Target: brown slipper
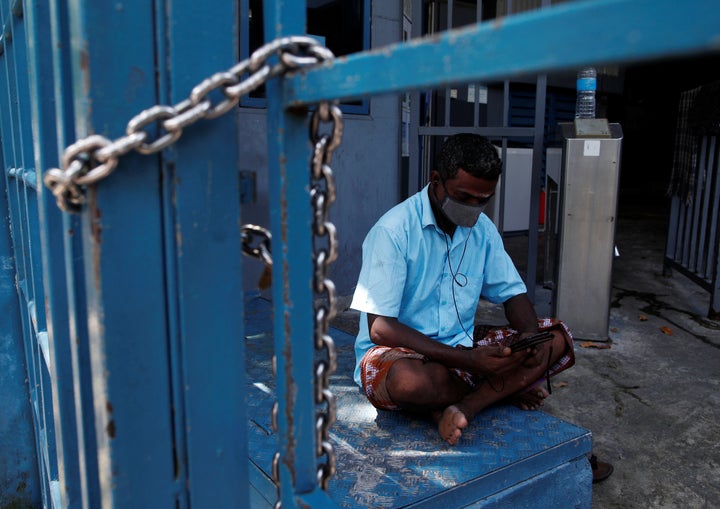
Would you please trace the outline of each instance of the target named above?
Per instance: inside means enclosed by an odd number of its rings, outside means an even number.
[[[608,463],[598,461],[596,456],[592,454],[589,459],[592,469],[593,479],[592,483],[597,483],[602,481],[608,478],[612,474],[614,469],[612,465]]]

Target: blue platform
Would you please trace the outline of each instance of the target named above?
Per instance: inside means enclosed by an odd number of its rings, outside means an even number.
[[[567,507],[590,508],[592,474],[586,456],[591,450],[592,437],[589,431],[541,412],[526,412],[511,406],[498,406],[485,411],[472,422],[457,446],[449,446],[440,439],[432,422],[406,413],[378,411],[367,402],[352,379],[354,364],[353,336],[331,327],[330,333],[336,344],[339,370],[331,377],[331,387],[337,399],[337,420],[330,434],[336,453],[337,473],[330,483],[329,494],[338,507],[396,508],[403,507],[513,507]],[[277,440],[272,431],[271,420],[274,385],[271,372],[272,340],[271,303],[259,296],[247,299],[245,310],[248,374],[249,449],[254,507],[271,507],[278,496],[270,478],[272,456],[277,449]]]

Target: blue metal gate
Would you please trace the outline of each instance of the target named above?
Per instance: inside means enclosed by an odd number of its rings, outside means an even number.
[[[680,118],[684,120],[684,126],[678,128],[678,138],[682,134],[683,139],[677,143],[674,159],[677,177],[673,182],[670,216],[664,261],[664,271],[667,275],[673,268],[685,275],[701,287],[709,292],[709,303],[707,315],[710,319],[717,320],[720,316],[720,279],[718,273],[720,258],[720,231],[717,224],[720,219],[720,183],[717,179],[720,175],[720,161],[718,154],[717,136],[713,135],[697,136],[688,131],[686,112],[683,119],[682,112]]]
[[[243,137],[236,123],[238,93],[267,66],[267,143],[271,199],[273,325],[277,407],[273,415],[279,438],[273,475],[283,507],[335,507],[323,488],[333,471],[332,446],[326,439],[334,401],[324,385],[333,366],[332,352],[324,333],[332,310],[318,303],[318,294],[332,303],[332,286],[323,273],[333,257],[333,231],[325,218],[333,186],[318,181],[330,174],[327,147],[340,133],[308,139],[308,107],[320,115],[331,110],[313,106],[321,102],[576,68],[583,65],[646,59],[718,50],[720,5],[713,1],[602,0],[571,3],[324,63],[326,55],[308,39],[285,41],[238,67],[238,16],[236,1],[204,3],[187,0],[102,2],[1,0],[0,136],[4,174],[3,185],[10,225],[44,507],[248,507],[251,470],[248,465],[246,388],[241,252],[264,255],[264,248],[248,248],[249,230],[241,228],[237,144]],[[265,39],[272,41],[305,33],[305,2],[264,1]],[[43,178],[61,202],[77,215],[59,209]],[[340,121],[331,115],[315,117],[322,126]],[[327,357],[318,362],[313,342]]]

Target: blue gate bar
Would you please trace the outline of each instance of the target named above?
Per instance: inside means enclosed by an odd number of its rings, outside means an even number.
[[[13,14],[12,24],[14,61],[18,98],[17,105],[18,111],[20,143],[17,175],[22,184],[25,220],[22,225],[26,244],[27,256],[26,272],[28,299],[38,304],[35,309],[34,324],[36,331],[45,330],[45,315],[43,303],[44,295],[40,270],[40,250],[37,227],[37,208],[30,203],[36,199],[36,184],[33,151],[33,140],[31,124],[31,112],[29,90],[28,50],[32,43],[27,39],[22,4],[18,2],[13,2],[10,9]]]
[[[91,186],[88,193],[88,204],[81,214],[81,232],[65,232],[66,236],[81,234],[83,238],[83,277],[68,283],[84,282],[84,287],[71,290],[85,293],[100,492],[98,499],[87,503],[111,507],[176,507],[177,492],[184,488],[176,478],[173,458],[172,411],[169,366],[166,297],[162,291],[165,282],[162,247],[158,159],[131,154],[121,160],[115,173],[98,186]],[[155,16],[153,4],[142,0],[119,2],[72,1],[67,4],[70,39],[72,93],[75,119],[74,132],[61,134],[69,142],[93,133],[113,139],[124,133],[129,112],[140,111],[157,102],[155,83],[156,61],[154,51]],[[73,269],[75,260],[67,259],[68,269]]]
[[[78,377],[77,394],[74,385],[74,367],[87,365],[87,354],[81,363],[73,362],[73,352],[80,347],[80,340],[70,341],[63,232],[73,228],[63,227],[64,215],[58,210],[53,196],[40,184],[38,191],[38,213],[41,219],[36,230],[42,245],[42,269],[48,330],[46,334],[48,355],[51,363],[50,377],[56,440],[58,479],[57,492],[53,491],[54,505],[71,508],[81,508],[83,498],[89,501],[85,471],[81,477],[81,465],[96,473],[96,449],[84,450],[84,434],[92,430],[92,412],[86,410],[87,422],[82,422],[82,410],[76,417],[76,408],[92,409],[92,401],[88,398],[89,376]],[[55,87],[60,85],[56,79],[54,55],[56,48],[68,47],[68,40],[55,45],[57,32],[51,25],[51,7],[45,2],[33,2],[24,9],[28,42],[29,87],[30,97],[55,98]],[[58,165],[59,148],[56,125],[58,117],[66,125],[72,125],[72,113],[56,116],[56,110],[63,112],[57,105],[70,98],[59,93],[55,101],[31,100],[35,169]],[[28,174],[37,180],[37,172],[33,171]],[[77,222],[77,218],[68,216],[67,221]],[[58,52],[58,57],[64,54],[67,59],[67,52]],[[94,443],[94,432],[89,438]],[[83,342],[87,350],[86,335]],[[78,241],[80,236],[72,236]]]
[[[11,216],[11,227],[15,258],[22,257],[22,261],[16,264],[17,284],[25,354],[36,447],[45,453],[38,456],[39,475],[43,499],[47,505],[51,503],[50,497],[57,480],[57,466],[55,452],[54,428],[49,381],[49,360],[43,339],[45,323],[43,306],[44,296],[38,268],[40,256],[37,230],[36,191],[30,173],[34,171],[32,167],[32,138],[28,86],[27,45],[21,5],[3,0],[0,4],[0,18],[3,29],[3,63],[5,71],[8,105],[3,110],[3,115],[6,119],[3,138],[6,183]]]
[[[241,137],[235,115],[228,114],[188,128],[180,141],[162,154],[162,195],[165,236],[168,305],[173,384],[177,414],[175,435],[180,478],[186,478],[187,507],[217,507],[245,509],[249,504],[248,489],[239,489],[239,480],[248,479],[247,425],[242,264],[255,262],[242,256],[238,180],[237,143]],[[157,43],[159,57],[168,62],[161,72],[158,104],[176,104],[186,99],[193,87],[219,70],[233,66],[239,59],[237,2],[214,2],[212,8],[200,6],[196,0],[171,0],[168,7],[157,5]],[[167,22],[168,11],[172,14],[172,24]]]
[[[100,500],[100,488],[91,367],[87,312],[87,303],[83,252],[82,217],[62,213],[54,202],[53,198],[43,187],[41,207],[47,209],[53,208],[53,212],[43,215],[44,220],[43,227],[47,245],[62,250],[63,257],[53,257],[53,267],[47,269],[59,286],[49,294],[51,311],[62,314],[67,306],[67,332],[72,368],[72,386],[75,397],[75,417],[77,425],[77,450],[79,467],[81,500],[74,500],[70,494],[75,486],[66,486],[68,501],[77,504]],[[72,54],[65,49],[71,46],[68,0],[52,0],[50,4],[50,29],[54,78],[53,83],[57,135],[57,150],[47,153],[55,161],[64,148],[75,140],[75,113],[72,80]],[[61,329],[52,344],[62,348],[64,330]],[[63,285],[65,290],[65,299],[62,294]]]
[[[287,82],[285,105],[312,104],[322,99],[347,99],[371,95],[443,86],[453,83],[476,81],[492,81],[516,76],[572,69],[589,64],[616,63],[720,50],[720,4],[714,0],[687,0],[680,5],[674,0],[600,0],[568,3],[466,27],[425,39],[416,39],[404,44],[397,44],[362,54],[350,55],[306,72],[299,73]]]
[[[305,109],[288,110],[281,107],[285,101],[282,80],[272,80],[267,85],[268,109],[267,148],[270,191],[270,213],[272,230],[274,330],[278,405],[278,429],[280,449],[279,475],[281,486],[281,499],[283,507],[297,507],[296,495],[313,492],[317,487],[315,444],[315,425],[313,385],[314,336],[313,317],[312,223],[309,189],[309,163],[311,154],[308,136],[308,115]],[[266,42],[285,36],[304,34],[306,21],[305,2],[283,2],[264,0],[264,28]]]

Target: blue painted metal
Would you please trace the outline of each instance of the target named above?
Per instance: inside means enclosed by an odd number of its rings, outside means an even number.
[[[89,205],[80,218],[83,241],[83,288],[73,287],[75,293],[85,293],[98,463],[99,499],[91,504],[130,506],[175,507],[176,495],[185,488],[177,477],[173,454],[172,417],[166,308],[161,209],[158,202],[159,184],[156,160],[130,155],[121,162],[115,175],[90,192]],[[68,5],[73,97],[75,120],[74,133],[63,133],[63,138],[71,140],[93,133],[116,137],[124,132],[124,122],[129,112],[138,111],[156,103],[153,6],[144,0],[120,3],[76,2]],[[122,51],[117,51],[117,39],[108,37],[109,33],[122,35]],[[112,55],[112,65],[108,65],[108,55]]]
[[[177,423],[175,441],[187,458],[178,462],[186,471],[180,474],[187,477],[187,505],[193,507],[211,507],[216,506],[244,508],[248,506],[248,491],[238,489],[237,481],[248,477],[247,445],[245,440],[247,423],[244,364],[243,321],[242,261],[239,226],[241,222],[236,144],[240,136],[234,115],[225,116],[189,128],[183,138],[163,155],[163,219],[165,226],[168,307],[176,325],[171,325],[171,355],[173,359],[173,384],[180,389],[181,401],[175,400],[176,409],[182,409],[184,421]],[[172,19],[168,32],[159,31],[158,39],[165,38],[168,65],[161,83],[159,102],[175,104],[187,98],[195,85],[218,70],[229,68],[238,61],[237,14],[235,1],[216,4],[212,10],[193,0],[174,0],[171,7]],[[162,25],[166,14],[158,12]]]
[[[256,172],[250,171],[240,171],[239,181],[240,193],[240,203],[243,204],[251,203],[255,202],[257,190],[256,189]]]
[[[255,48],[250,48],[250,20],[251,12],[249,0],[239,0],[240,16],[240,46],[241,50],[240,54],[242,59],[247,59]],[[371,0],[362,0],[362,13],[365,19],[362,22],[362,46],[363,50],[369,50],[371,46],[371,14],[372,4]],[[369,112],[369,100],[363,99],[357,104],[341,104],[339,105],[343,113],[367,115]],[[264,98],[245,96],[240,101],[241,106],[255,108],[263,108],[267,107],[267,100]],[[306,21],[302,22],[302,31],[293,33],[286,32],[287,35],[295,35],[304,34],[312,36],[322,45],[326,45],[324,37],[317,34],[308,34],[305,29]],[[258,17],[258,12],[253,14]],[[307,20],[305,15],[302,20]],[[294,6],[289,7],[294,9]]]
[[[340,418],[331,435],[338,449],[338,473],[327,493],[317,488],[313,383],[313,280],[307,108],[286,106],[333,98],[346,98],[570,68],[589,63],[629,61],[719,48],[720,5],[698,0],[685,2],[610,0],[570,4],[339,60],[325,67],[268,83],[268,143],[273,266],[274,317],[270,328],[269,307],[243,309],[239,224],[241,195],[235,144],[240,137],[233,114],[188,128],[179,143],[158,156],[125,155],[114,175],[88,190],[88,205],[79,218],[59,213],[50,194],[38,187],[37,169],[56,165],[61,148],[93,132],[116,139],[131,115],[155,104],[176,104],[204,77],[231,66],[238,58],[236,2],[215,3],[212,10],[191,0],[100,2],[88,0],[52,0],[48,3],[0,0],[2,27],[0,145],[3,163],[2,195],[7,197],[12,235],[0,227],[0,308],[12,321],[0,328],[0,347],[16,353],[23,338],[29,388],[21,388],[16,378],[1,378],[28,392],[34,414],[40,481],[27,484],[28,493],[48,507],[142,506],[174,508],[272,506],[278,494],[269,476],[273,451],[280,451],[280,493],[283,507],[318,507],[400,505],[409,507],[470,506],[477,504],[518,505],[532,497],[541,505],[589,505],[590,475],[584,456],[590,449],[590,433],[540,413],[532,416],[504,407],[483,414],[463,436],[461,447],[449,448],[438,441],[433,425],[394,414],[376,413],[352,383],[352,338],[335,331],[341,365],[332,382],[339,399]],[[305,33],[305,2],[264,1],[266,39]],[[270,407],[275,397],[279,400],[278,431],[270,429]],[[247,380],[243,337],[253,349]],[[277,356],[277,379],[270,378],[270,356]],[[23,407],[10,405],[22,421]],[[598,34],[591,45],[586,44],[588,33]]]
[[[424,40],[416,40],[361,54],[357,54],[298,75],[288,82],[287,105],[316,102],[321,99],[357,97],[367,95],[437,87],[458,82],[489,81],[518,76],[576,68],[589,64],[616,63],[720,50],[720,5],[712,0],[687,0],[680,9],[676,1],[669,0],[600,0],[563,3],[549,8],[470,26]]]
[[[8,221],[0,221],[0,314],[3,318],[0,331],[0,406],[4,417],[0,421],[0,506],[7,507],[14,503],[20,506],[34,507],[41,503],[37,461],[28,386],[21,320],[21,312],[18,300],[16,283],[16,270]],[[7,147],[7,118],[4,114],[0,119],[0,159],[3,155],[2,147]],[[5,170],[0,181],[0,196],[6,196],[7,176]],[[0,78],[0,96],[5,97],[5,80]]]
[[[283,79],[267,83],[268,105],[268,155],[268,168],[270,187],[270,211],[273,251],[274,336],[275,340],[278,410],[280,497],[283,507],[297,507],[296,496],[317,490],[315,425],[313,388],[314,333],[312,248],[311,235],[312,217],[309,192],[309,147],[306,109],[287,110],[283,108],[284,100]],[[284,36],[305,32],[305,7],[302,2],[284,4],[267,0],[263,2],[266,42]]]
[[[243,364],[242,315],[232,304],[241,301],[238,189],[226,183],[237,178],[234,144],[238,134],[232,118],[218,122],[193,144],[177,150],[165,165],[165,204],[154,227],[142,196],[158,197],[157,173],[147,172],[142,183],[135,180],[134,198],[106,213],[102,207],[114,194],[93,194],[91,212],[80,219],[62,216],[48,192],[37,204],[35,171],[15,161],[20,155],[42,167],[57,164],[57,155],[65,145],[92,129],[113,136],[123,131],[117,119],[161,100],[189,93],[188,84],[238,60],[234,7],[228,2],[227,24],[211,42],[215,59],[198,52],[194,62],[178,36],[185,28],[173,32],[173,38],[159,30],[157,40],[141,40],[114,72],[105,73],[105,29],[96,22],[111,14],[119,33],[133,33],[145,19],[148,34],[166,26],[163,7],[148,10],[144,2],[111,6],[111,13],[75,2],[71,7],[61,0],[48,5],[31,5],[27,24],[36,45],[27,59],[33,71],[14,71],[15,53],[8,51],[3,79],[11,116],[5,115],[8,154],[12,154],[10,215],[16,237],[19,289],[27,304],[22,323],[26,339],[44,322],[40,257],[31,256],[43,237],[45,253],[43,267],[50,291],[47,301],[52,320],[50,333],[38,332],[39,341],[26,349],[38,424],[39,456],[43,459],[44,505],[70,507],[103,503],[161,506],[215,505],[218,500],[232,500],[239,508],[247,505],[234,482],[247,476],[247,451],[244,441],[244,373],[236,367]],[[162,93],[154,87],[155,42],[160,45],[167,36],[176,52],[167,60],[176,74],[167,77]],[[187,30],[201,29],[193,2],[177,2],[173,9],[187,24]],[[207,322],[207,309],[197,304],[220,298],[227,306],[222,313],[233,319]],[[36,151],[29,147],[29,98],[54,97],[57,102],[35,100],[32,113]],[[165,293],[174,296],[167,305],[174,320],[169,335],[163,334]],[[56,445],[52,442],[53,405],[58,424],[69,433]],[[207,34],[218,29],[217,13],[204,10]],[[199,201],[194,176],[212,183]],[[135,65],[144,50],[148,81],[141,84],[143,69]],[[213,355],[207,355],[207,334],[215,338]],[[62,490],[58,484],[56,449],[60,454]],[[181,249],[182,235],[197,247]],[[198,161],[207,166],[209,173],[197,172]],[[214,231],[213,242],[204,241],[208,230]],[[18,81],[32,75],[32,87]],[[157,247],[148,249],[148,239],[154,239]],[[198,220],[198,212],[207,214],[203,223]],[[152,169],[156,162],[145,160],[146,167]],[[38,209],[42,215],[42,229],[38,224]],[[172,375],[172,402],[168,386]],[[15,105],[22,104],[24,119]],[[187,464],[195,465],[192,478]],[[4,41],[13,40],[11,29]],[[206,264],[208,254],[216,263]],[[163,243],[176,249],[162,250]]]
[[[0,333],[3,363],[8,362],[13,365],[2,366],[3,390],[7,387],[7,397],[15,396],[15,402],[7,402],[8,424],[17,425],[17,443],[15,444],[15,429],[8,435],[15,447],[2,443],[2,457],[17,469],[0,471],[1,502],[3,506],[37,502],[46,498],[53,476],[53,461],[54,451],[52,419],[47,423],[49,406],[45,404],[51,393],[46,394],[47,364],[41,348],[44,343],[44,312],[37,309],[38,299],[42,306],[42,286],[35,271],[39,256],[34,229],[38,223],[33,210],[35,194],[34,182],[25,166],[30,163],[32,151],[29,118],[25,36],[21,10],[13,9],[5,0],[0,5],[0,23],[3,29],[2,75],[0,79],[0,92],[4,100],[0,122],[0,139],[3,173],[2,196],[6,197],[10,220],[10,232],[4,224],[0,236],[3,275],[2,296],[4,312],[3,328]],[[44,456],[33,458],[35,446],[51,448]],[[11,304],[8,291],[15,288],[16,305]],[[28,371],[24,377],[17,372],[23,368]],[[34,432],[34,444],[28,441]],[[28,428],[28,418],[35,424]],[[9,243],[12,238],[12,251]]]
[[[77,218],[63,216],[56,206],[54,197],[40,185],[37,209],[41,218],[39,231],[43,252],[52,254],[42,257],[48,331],[48,355],[51,360],[52,402],[56,433],[58,493],[62,507],[80,507],[83,499],[87,500],[97,493],[97,469],[92,407],[89,391],[90,380],[88,371],[87,335],[70,337],[63,231],[80,230]],[[61,125],[72,126],[73,115],[61,105],[69,100],[62,92],[62,80],[68,66],[53,56],[62,54],[66,60],[69,55],[56,49],[69,46],[65,29],[61,31],[57,5],[51,6],[44,2],[35,2],[25,9],[29,48],[28,59],[31,97],[56,97],[55,101],[31,101],[35,168],[44,168],[58,164],[57,155],[63,142],[59,140],[56,125],[59,117]],[[73,376],[84,365],[85,376]],[[82,351],[82,362],[77,359],[77,352]],[[86,442],[94,445],[88,450],[84,449]],[[80,236],[72,235],[72,240],[78,240]],[[78,380],[78,386],[74,387],[73,380]],[[50,19],[53,7],[55,16]],[[78,258],[70,255],[71,260]]]

